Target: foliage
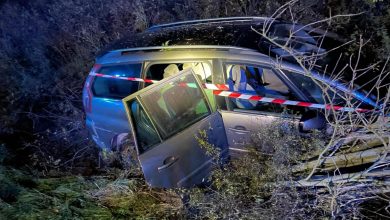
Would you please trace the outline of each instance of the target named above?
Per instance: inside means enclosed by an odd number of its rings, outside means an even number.
[[[198,133],[198,135],[195,135],[195,138],[201,148],[205,151],[207,156],[212,156],[210,157],[218,158],[220,156],[221,150],[213,145],[212,143],[211,145],[209,139],[208,141],[207,131],[205,130],[199,130]],[[217,160],[216,163],[218,163],[219,162],[217,158]]]
[[[310,137],[303,137],[298,135],[291,125],[282,120],[271,125],[267,125],[259,129],[253,137],[254,143],[249,153],[240,156],[231,160],[229,164],[216,169],[211,176],[211,185],[204,188],[195,188],[188,191],[189,197],[187,214],[192,218],[205,219],[238,219],[281,219],[287,216],[290,218],[316,218],[325,216],[329,216],[329,212],[318,204],[308,198],[314,196],[312,192],[299,191],[289,183],[293,182],[292,166],[302,160],[302,157],[307,158],[311,155],[315,155],[325,144],[325,139],[318,134],[314,134]],[[310,213],[307,212],[310,206]],[[210,152],[212,155],[216,152]]]
[[[170,191],[150,190],[143,179],[134,178],[129,180],[119,178],[113,181],[111,178],[98,176],[85,177],[79,176],[72,176],[56,178],[45,178],[35,179],[24,171],[12,169],[0,165],[0,180],[2,184],[0,186],[0,219],[91,219],[134,218],[143,219],[152,217],[165,218],[176,218],[180,216],[182,206],[180,197]]]
[[[130,219],[143,219],[147,218],[172,219],[176,219],[182,216],[182,210],[183,206],[180,198],[174,191],[166,190],[150,189],[146,184],[143,178],[133,176],[129,179],[124,179],[130,175],[132,170],[120,170],[112,169],[99,176],[91,176],[87,177],[71,175],[58,177],[42,178],[29,171],[6,166],[0,162],[0,219],[103,219]],[[1,145],[0,146],[0,152],[4,152]]]

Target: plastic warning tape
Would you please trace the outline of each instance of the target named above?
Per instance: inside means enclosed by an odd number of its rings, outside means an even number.
[[[297,101],[287,100],[275,98],[263,97],[258,95],[254,95],[228,91],[214,90],[213,93],[214,95],[232,98],[244,99],[245,100],[250,100],[267,103],[271,103],[283,105],[288,105],[304,107],[322,109],[341,111],[351,112],[355,111],[360,112],[366,112],[370,111],[370,110],[358,108],[354,108],[324,104],[320,104],[312,103]]]
[[[150,83],[155,83],[159,82],[158,80],[154,80],[138,78],[130,77],[123,77],[111,75],[109,75],[98,73],[91,73],[88,75],[93,76],[94,76],[106,78],[120,79],[124,80],[141,82]],[[229,90],[229,86],[224,84],[212,84],[207,83],[203,84],[204,88],[212,90]],[[190,84],[189,82],[188,84]]]
[[[156,83],[160,81],[156,80],[144,79],[139,78],[129,77],[123,77],[119,76],[109,75],[98,73],[91,73],[88,75],[93,76],[94,76],[106,78],[120,79],[124,80],[133,81],[149,83]]]
[[[372,111],[367,109],[355,108],[339,106],[327,104],[320,104],[298,101],[287,100],[275,98],[263,97],[262,96],[229,91],[229,86],[224,84],[209,84],[205,83],[207,84],[203,84],[203,87],[210,90],[213,90],[213,94],[219,96],[231,98],[236,98],[240,99],[256,101],[266,103],[272,103],[282,105],[287,105],[304,107],[311,108],[331,110],[339,111],[352,112],[356,111],[357,112],[367,112]],[[94,76],[107,78],[120,79],[124,80],[141,82],[150,83],[156,83],[160,80],[155,80],[145,79],[130,77],[124,77],[109,75],[98,73],[90,73],[89,76]],[[197,86],[193,83],[180,83],[179,86],[185,86],[192,87]]]

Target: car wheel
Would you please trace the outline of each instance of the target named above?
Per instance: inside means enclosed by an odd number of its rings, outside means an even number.
[[[115,153],[117,161],[122,169],[128,170],[133,174],[140,174],[141,171],[139,162],[137,154],[133,140],[131,134],[121,134],[117,136],[117,140],[115,141],[116,145],[112,147]]]

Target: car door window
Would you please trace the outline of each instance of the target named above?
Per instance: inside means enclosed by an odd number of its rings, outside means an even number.
[[[128,108],[131,112],[131,120],[134,122],[138,122],[136,123],[132,123],[134,126],[135,133],[136,135],[139,153],[142,153],[154,145],[160,143],[160,139],[157,132],[154,128],[150,120],[142,106],[139,104],[138,100],[133,100],[130,102],[128,102]]]
[[[267,89],[268,93],[268,95],[266,91],[266,95],[271,96],[279,97],[284,98],[288,98],[289,90],[289,89],[286,85],[275,73],[275,72],[270,69],[264,68],[263,69],[263,75],[262,82],[264,83],[264,87]]]
[[[140,97],[152,118],[154,119],[156,126],[160,133],[163,139],[165,139],[175,134],[185,128],[200,120],[210,114],[210,110],[206,100],[201,89],[198,85],[193,74],[187,74],[169,83],[164,84],[152,89],[144,94],[140,95]]]
[[[171,62],[173,63],[169,63],[153,64],[151,65],[146,72],[146,78],[148,79],[157,80],[161,80],[170,76],[177,74],[178,72],[188,68],[192,68],[194,72],[201,81],[206,83],[207,82],[211,83],[212,79],[211,72],[212,68],[209,62]]]
[[[186,69],[191,68],[199,80],[203,83],[212,83],[212,70],[211,61],[205,61],[203,62],[186,62],[178,63],[180,62],[162,63],[154,64],[150,65],[146,72],[146,78],[154,80],[161,80],[168,77],[176,74],[180,71]],[[212,107],[216,106],[215,98],[211,90],[205,90],[206,95]],[[150,83],[145,83],[145,87],[150,85]]]
[[[281,99],[296,100],[296,97],[278,75],[271,68],[253,65],[233,64],[226,64],[226,70],[227,82],[231,90],[251,95],[258,95],[264,97]],[[234,109],[238,109],[253,110],[279,113],[292,107],[288,107],[275,104],[242,99],[229,98],[230,105]]]

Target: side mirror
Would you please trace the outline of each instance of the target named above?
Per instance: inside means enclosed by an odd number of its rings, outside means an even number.
[[[320,130],[326,128],[326,126],[327,122],[325,117],[321,112],[311,111],[306,113],[302,116],[302,117],[299,123],[299,131],[302,132],[309,132],[316,129]]]

